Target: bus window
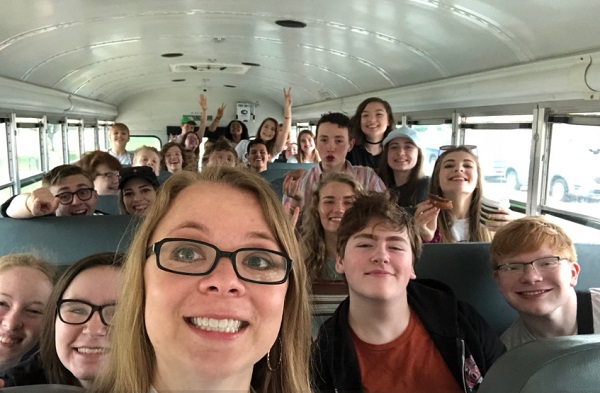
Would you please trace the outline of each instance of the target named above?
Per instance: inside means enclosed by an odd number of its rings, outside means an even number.
[[[79,141],[79,126],[75,125],[69,124],[67,133],[68,139],[68,153],[69,155],[68,159],[68,163],[72,163],[78,161],[81,155]]]
[[[64,164],[64,158],[62,140],[62,129],[61,124],[49,123],[47,125],[47,143],[49,166],[49,170],[57,166]]]
[[[157,136],[143,135],[131,135],[130,140],[127,145],[127,150],[133,152],[138,148],[145,145],[146,146],[154,147],[160,151],[162,146],[161,140]]]
[[[7,141],[7,132],[8,124],[0,121],[0,186],[10,183],[10,173],[8,152]],[[10,188],[8,196],[9,198],[11,194]]]
[[[552,127],[551,148],[549,160],[547,192],[545,206],[592,217],[600,220],[600,126],[592,126],[556,123]]]
[[[487,120],[483,119],[484,124],[471,123],[472,119],[467,119],[469,128],[464,128],[464,143],[470,145],[476,145],[478,158],[483,172],[484,196],[493,200],[509,199],[524,206],[527,200],[527,186],[531,140],[531,128],[521,128],[524,123],[513,123],[515,120],[513,116],[500,117],[496,116]],[[520,115],[518,120],[531,123],[531,116],[523,120]]]
[[[419,146],[423,152],[424,158],[423,168],[425,176],[431,176],[435,162],[438,156],[440,146],[451,144],[452,132],[452,124],[421,125],[421,124],[410,125],[418,133],[419,141]]]
[[[39,135],[39,128],[28,125],[24,127],[18,127],[16,136],[18,160],[18,165],[19,177],[21,181],[28,178],[42,173],[42,164]]]
[[[95,136],[96,132],[96,128],[92,126],[85,126],[84,129],[84,151],[87,152],[96,151]]]

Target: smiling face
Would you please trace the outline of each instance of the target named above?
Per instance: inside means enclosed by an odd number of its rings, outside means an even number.
[[[38,341],[41,331],[44,308],[52,290],[52,285],[46,275],[36,269],[25,267],[11,267],[0,271],[0,368],[4,369],[15,365]]]
[[[380,102],[373,101],[367,104],[361,115],[361,128],[367,139],[372,142],[378,142],[382,140],[384,134],[388,127],[388,116],[384,105]]]
[[[63,366],[67,369],[81,382],[84,387],[89,385],[98,374],[103,361],[107,356],[110,347],[109,344],[108,327],[102,323],[99,313],[95,311],[91,318],[83,324],[77,325],[66,324],[56,317],[55,322],[55,334],[56,352]],[[98,266],[83,271],[75,277],[60,299],[81,300],[99,306],[109,304],[113,304],[117,302],[119,272],[116,268],[105,266]]]
[[[574,290],[579,272],[579,265],[575,262],[569,262],[563,259],[558,267],[552,270],[543,270],[537,271],[531,266],[525,267],[525,271],[520,274],[506,274],[506,272],[494,271],[494,278],[507,302],[520,313],[527,315],[541,317],[552,317],[561,313],[564,307],[574,295]],[[545,244],[536,251],[523,253],[498,261],[498,265],[509,263],[525,263],[545,257],[552,256],[561,256]]]
[[[335,269],[340,273],[345,275],[349,287],[350,295],[365,299],[389,301],[406,300],[406,288],[410,279],[416,278],[413,267],[413,256],[410,242],[406,230],[400,231],[391,228],[387,223],[377,219],[370,219],[364,228],[350,237],[346,245],[344,256],[338,256]]]
[[[346,159],[346,155],[353,145],[355,140],[349,141],[349,130],[344,127],[340,128],[337,124],[325,122],[319,125],[317,132],[317,149],[322,160],[321,163],[322,167],[325,172],[332,171],[339,171],[343,169]]]
[[[262,126],[259,131],[257,137],[263,140],[264,141],[269,141],[275,138],[277,134],[278,125],[274,122],[271,120],[266,120],[262,125]]]
[[[156,357],[156,373],[152,382],[157,389],[178,385],[174,381],[187,379],[191,375],[201,379],[221,380],[225,378],[243,378],[249,382],[254,364],[265,356],[275,341],[281,325],[284,302],[288,284],[270,285],[251,283],[238,279],[228,258],[221,258],[213,271],[206,276],[188,276],[166,272],[158,268],[155,255],[150,255],[144,268],[145,294],[145,327]],[[153,243],[164,238],[184,238],[208,242],[225,251],[232,251],[246,247],[282,251],[266,221],[257,199],[250,193],[221,184],[201,183],[187,187],[178,195],[156,228],[149,242]],[[208,329],[205,325],[232,326],[229,332],[221,331],[226,329]],[[189,206],[202,206],[202,209],[189,209]]]
[[[388,150],[387,158],[389,167],[395,172],[409,172],[416,166],[418,159],[418,148],[409,138],[396,138],[389,142],[390,143],[386,146]]]
[[[349,184],[338,182],[331,182],[322,187],[319,193],[319,198],[318,211],[321,223],[322,226],[325,232],[336,233],[342,218],[346,210],[351,207],[355,199],[355,193],[353,189]]]
[[[169,173],[173,173],[182,170],[183,160],[182,152],[180,148],[176,146],[171,146],[165,154],[165,165]]]
[[[115,150],[119,150],[124,149],[127,143],[130,139],[129,131],[120,127],[111,126],[109,132],[109,139],[112,146],[116,148]]]
[[[119,191],[118,187],[119,177],[119,171],[111,169],[105,164],[101,164],[96,167],[96,171],[97,175],[94,180],[94,187],[99,195],[118,195]]]
[[[439,177],[440,186],[444,196],[459,194],[471,194],[477,186],[478,178],[478,174],[476,160],[472,154],[462,151],[457,151],[444,155],[440,166]]]
[[[266,146],[263,144],[258,143],[251,146],[249,150],[247,155],[247,159],[251,169],[257,172],[261,172],[267,170],[267,164],[270,160],[270,155],[268,154]]]
[[[158,154],[151,150],[147,149],[144,149],[139,151],[135,154],[132,166],[148,166],[152,168],[155,174],[155,175],[159,176],[160,172],[160,158]]]
[[[305,155],[310,157],[315,148],[315,145],[313,137],[309,134],[305,133],[300,136],[300,148],[304,153]]]
[[[91,215],[93,216],[98,198],[98,194],[94,190],[90,199],[83,201],[74,193],[71,203],[67,205],[60,204],[55,213],[58,216]],[[85,188],[93,188],[93,185],[86,176],[78,174],[66,177],[56,184],[49,187],[50,192],[55,196],[65,192],[75,192],[80,189]]]
[[[126,183],[123,188],[123,203],[128,214],[133,215],[138,215],[142,216],[145,215],[147,209],[156,197],[156,191],[150,182],[145,179],[137,177],[138,178],[133,178]]]

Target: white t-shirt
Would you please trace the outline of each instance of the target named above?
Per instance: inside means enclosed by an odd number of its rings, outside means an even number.
[[[123,165],[132,166],[133,154],[134,153],[126,151],[126,153],[122,155],[118,155],[113,152],[112,150],[108,150],[108,153],[112,156],[118,159],[121,164]]]
[[[469,237],[469,219],[468,218],[464,219],[458,219],[454,220],[451,230],[453,235],[457,242],[461,242],[468,241]]]

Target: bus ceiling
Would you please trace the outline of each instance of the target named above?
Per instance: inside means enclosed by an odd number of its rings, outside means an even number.
[[[292,86],[294,97],[294,117],[298,120],[314,119],[329,109],[352,112],[363,98],[376,95],[390,101],[396,111],[417,116],[459,110],[469,115],[491,113],[499,106],[508,106],[521,113],[529,113],[537,105],[588,110],[597,105],[600,87],[599,46],[600,25],[594,18],[600,13],[600,1],[574,0],[553,3],[492,1],[382,0],[375,2],[348,0],[285,2],[262,0],[247,2],[229,0],[193,3],[184,0],[131,2],[108,0],[100,2],[66,1],[7,2],[4,6],[0,35],[0,109],[114,119],[129,102],[152,92],[158,97],[188,96],[204,92],[217,101],[262,100],[281,106],[281,89]]]

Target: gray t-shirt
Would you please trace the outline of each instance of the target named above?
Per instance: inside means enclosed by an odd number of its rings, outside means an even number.
[[[507,351],[525,343],[539,339],[528,330],[520,317],[500,336],[500,338],[507,348]],[[600,288],[590,288],[589,291],[591,295],[593,325],[594,333],[600,333]]]

